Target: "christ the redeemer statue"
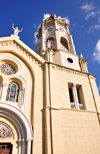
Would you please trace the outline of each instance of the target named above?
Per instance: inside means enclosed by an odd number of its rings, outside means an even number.
[[[22,31],[23,29],[22,27],[21,30],[18,30],[18,27],[14,28],[14,24],[12,24],[12,29],[14,29],[14,35],[18,36],[18,33]]]

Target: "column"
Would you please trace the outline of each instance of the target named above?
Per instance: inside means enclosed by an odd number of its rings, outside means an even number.
[[[2,103],[3,99],[5,88],[7,84],[3,83],[2,85],[2,89],[0,101],[1,101]]]
[[[53,62],[53,57],[52,59],[53,53],[52,48],[49,52],[49,58],[50,62]]]
[[[44,42],[45,38],[44,27],[44,21],[42,24],[42,52],[45,50],[45,40]],[[42,53],[42,54],[43,54],[44,53]]]
[[[73,51],[73,52],[76,56],[75,46],[74,45],[73,39],[71,33],[70,36],[71,40]]]
[[[24,102],[25,96],[25,88],[23,86],[22,91],[22,98],[21,107],[21,111],[24,112],[25,106],[25,100]]]
[[[22,154],[21,153],[22,141],[20,140],[19,139],[18,144],[19,149],[18,150],[18,154]]]
[[[32,139],[27,139],[27,154],[31,154],[31,143]]]
[[[57,21],[55,19],[55,35],[56,39],[55,44],[56,42],[56,48],[57,50],[61,49],[61,45],[59,35],[59,31],[57,27]]]
[[[22,139],[22,149],[21,154],[25,154],[26,148],[26,140]]]
[[[80,109],[79,106],[78,96],[77,93],[76,84],[74,82],[73,84],[72,88],[73,86],[73,91],[75,102],[75,107],[76,109]]]

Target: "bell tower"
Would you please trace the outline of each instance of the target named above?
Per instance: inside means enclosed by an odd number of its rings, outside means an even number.
[[[43,19],[43,21],[39,30],[38,29],[37,39],[36,52],[42,57],[46,60],[51,62],[54,63],[58,64],[62,66],[68,67],[73,69],[80,70],[79,59],[78,60],[78,55],[76,55],[75,47],[73,41],[72,35],[70,33],[69,26],[65,18],[58,17],[57,18],[55,14],[51,14],[49,18],[45,19]]]

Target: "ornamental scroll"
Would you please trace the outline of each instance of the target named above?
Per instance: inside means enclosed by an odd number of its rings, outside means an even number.
[[[2,122],[0,122],[0,138],[6,139],[7,137],[7,139],[12,138],[13,138],[13,134],[11,128],[9,126]]]

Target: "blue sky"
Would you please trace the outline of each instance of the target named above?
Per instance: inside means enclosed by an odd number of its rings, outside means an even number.
[[[100,91],[100,0],[50,0],[52,1],[44,0],[40,0],[36,1],[32,0],[0,0],[0,37],[10,36],[13,32],[12,26],[13,22],[15,27],[18,26],[20,30],[23,26],[23,31],[18,35],[20,35],[20,39],[27,45],[35,51],[36,40],[35,39],[35,35],[39,26],[41,23],[43,18],[47,15],[52,13],[67,19],[69,23],[70,27],[71,34],[73,35],[74,45],[75,43],[76,53],[79,55],[80,52],[82,52],[85,59],[87,59],[89,73],[91,73],[97,76],[96,80],[99,91]]]

